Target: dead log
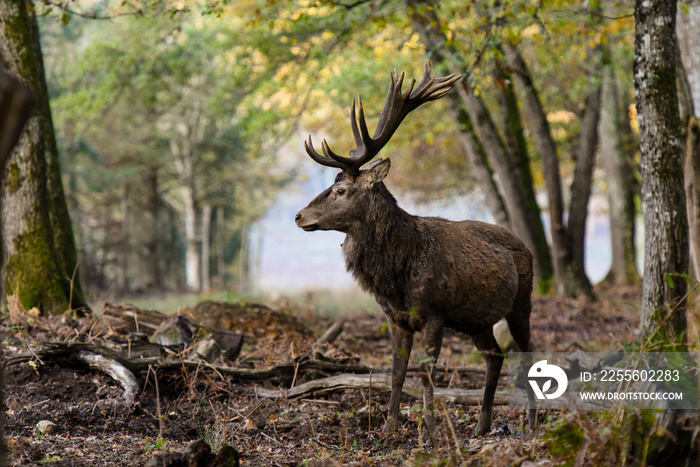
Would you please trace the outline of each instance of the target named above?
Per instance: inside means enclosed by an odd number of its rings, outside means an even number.
[[[310,381],[290,389],[276,389],[256,388],[256,394],[260,397],[274,399],[287,398],[291,399],[313,394],[317,395],[349,389],[369,389],[391,391],[391,375],[387,373],[379,374],[343,374]],[[483,389],[460,389],[435,387],[434,391],[435,397],[444,401],[468,405],[480,405],[483,398]],[[420,382],[412,378],[406,378],[403,388],[403,393],[418,399],[422,398],[423,387]],[[508,392],[504,390],[496,390],[494,405],[508,405]],[[526,405],[526,399],[520,402]]]
[[[110,329],[118,333],[127,334],[135,332],[141,332],[150,335],[169,317],[159,312],[152,310],[143,310],[127,304],[116,305],[105,303],[104,307],[102,312],[96,320],[94,327],[93,332],[96,333]]]

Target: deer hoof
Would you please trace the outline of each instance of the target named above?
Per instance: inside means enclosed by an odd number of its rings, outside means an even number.
[[[398,432],[398,423],[395,417],[391,416],[389,416],[386,421],[383,428],[383,432],[386,433],[394,433]]]
[[[482,423],[481,419],[480,419],[477,425],[476,434],[477,437],[482,437],[487,435],[490,431],[490,422],[488,423]]]

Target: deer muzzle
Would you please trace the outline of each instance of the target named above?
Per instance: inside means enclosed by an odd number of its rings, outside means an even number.
[[[318,230],[319,226],[316,221],[307,219],[304,214],[305,209],[304,209],[295,215],[295,222],[297,226],[301,228],[305,231],[313,231]]]

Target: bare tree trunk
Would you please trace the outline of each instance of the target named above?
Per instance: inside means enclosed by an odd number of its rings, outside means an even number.
[[[675,39],[676,2],[672,0],[638,0],[635,9],[636,22],[634,76],[639,123],[642,178],[642,193],[645,233],[645,253],[641,329],[643,337],[660,343],[681,345],[686,341],[687,321],[683,300],[687,288],[685,281],[674,275],[686,273],[688,264],[688,232],[683,175],[681,133],[676,82]]]
[[[636,268],[635,233],[635,216],[636,212],[634,198],[633,162],[625,147],[622,138],[622,119],[626,112],[620,108],[617,84],[611,64],[606,64],[603,70],[601,115],[599,128],[601,163],[604,168],[608,193],[612,256],[611,269],[605,281],[616,285],[637,284],[641,281]]]
[[[683,66],[687,75],[687,81],[690,91],[692,107],[689,113],[694,116],[700,114],[700,3],[694,0],[682,0],[678,3],[684,7],[678,8],[677,15],[677,34],[679,51]]]
[[[119,280],[118,280],[120,291],[123,293],[128,292],[129,288],[129,282],[128,269],[130,249],[129,244],[129,221],[128,198],[128,187],[126,183],[121,188],[120,195],[121,225],[121,246],[119,250]]]
[[[700,115],[700,32],[700,3],[688,1],[682,1],[683,8],[679,8],[677,14],[677,36],[678,41],[677,64],[679,91],[679,102],[681,113],[681,123],[687,122],[686,145],[684,149],[685,157],[684,163],[686,198],[690,245],[690,263],[696,278],[700,280],[700,123],[698,119]]]
[[[75,247],[58,170],[57,155],[52,126],[35,13],[26,0],[0,1],[0,66],[5,66],[12,75],[18,77],[30,87],[38,98],[38,107],[24,131],[9,163],[4,179],[4,205],[2,209],[2,223],[5,230],[3,241],[5,252],[3,267],[7,292],[16,291],[25,307],[37,306],[47,312],[62,312],[70,306],[70,279],[76,266]],[[77,281],[74,285],[73,306],[84,305],[79,284]]]
[[[243,295],[248,293],[249,289],[249,262],[250,258],[249,249],[249,224],[246,220],[243,224],[241,232],[241,243],[238,258],[238,271],[239,293]]]
[[[570,250],[570,261],[574,264],[569,264],[568,268],[575,268],[578,282],[583,292],[587,295],[592,295],[592,287],[585,272],[585,243],[586,225],[593,175],[598,138],[598,126],[600,115],[601,88],[599,83],[585,99],[583,115],[581,119],[579,141],[573,180],[571,187],[571,196],[567,229],[568,238],[567,243]],[[600,77],[597,71],[594,76],[589,78],[598,81]]]
[[[210,238],[211,232],[210,225],[211,227],[212,209],[210,204],[204,204],[202,208],[201,221],[201,265],[202,285],[202,289],[206,291],[211,290],[210,259],[211,251],[211,245]]]
[[[201,277],[200,273],[201,261],[201,245],[200,240],[197,236],[197,212],[194,173],[194,157],[192,145],[193,134],[197,132],[190,125],[182,125],[180,144],[171,138],[170,145],[179,176],[184,207],[183,216],[186,243],[185,264],[186,287],[193,291],[201,291]]]
[[[502,125],[505,141],[506,155],[511,158],[515,170],[512,176],[519,176],[525,197],[522,202],[524,207],[527,211],[527,221],[535,226],[534,237],[539,243],[533,251],[540,251],[543,256],[537,262],[547,265],[546,274],[551,279],[553,273],[549,246],[546,240],[546,236],[540,218],[541,210],[537,202],[534,190],[534,183],[531,171],[528,151],[516,94],[512,80],[512,75],[510,71],[506,72],[500,63],[497,63],[494,77],[501,92],[499,96],[502,113]],[[540,282],[540,291],[544,292],[549,289],[549,285],[545,285]]]
[[[448,98],[456,119],[460,126],[459,139],[470,166],[471,173],[477,181],[484,194],[486,203],[496,223],[504,227],[511,229],[509,217],[504,202],[496,185],[493,172],[488,163],[484,149],[475,132],[471,119],[462,102],[456,94],[450,93]]]
[[[42,115],[42,120],[45,143],[45,153],[47,176],[46,182],[49,207],[49,215],[59,270],[62,274],[62,278],[68,285],[67,294],[70,298],[72,307],[86,307],[87,303],[84,298],[78,268],[77,253],[72,225],[64,191],[58,152],[48,95],[38,25],[32,4],[29,24],[32,34],[32,45],[37,58],[36,65],[36,71],[39,77],[40,93],[46,98],[40,99],[39,104]]]
[[[201,242],[197,235],[197,219],[195,195],[193,186],[187,185],[182,188],[184,200],[184,213],[186,248],[186,285],[190,290],[197,291],[201,290],[201,279],[200,270],[201,260],[200,256],[201,250]]]
[[[4,68],[0,66],[0,177],[4,177],[5,165],[11,154],[21,134],[25,124],[30,117],[32,109],[36,103],[29,89],[16,79],[6,72]],[[0,466],[6,465],[7,455],[7,450],[4,439],[5,417],[6,409],[4,387],[4,360],[2,343],[0,341]],[[2,225],[0,222],[0,264],[2,264]],[[4,293],[2,281],[0,281],[0,292],[1,296],[0,303],[4,303]],[[2,196],[0,196],[0,213],[2,210]]]
[[[155,168],[151,168],[148,175],[148,194],[147,207],[145,215],[145,223],[146,238],[144,243],[146,271],[146,278],[145,282],[147,288],[159,290],[164,287],[163,281],[160,272],[160,263],[158,230],[158,216],[160,209],[160,198],[158,188],[158,170]]]
[[[690,261],[696,280],[700,279],[700,121],[694,117],[691,117],[688,124],[686,141],[684,166],[686,198],[686,204],[689,228],[690,254]]]
[[[558,156],[546,115],[530,73],[516,46],[504,42],[503,47],[506,56],[515,70],[515,75],[524,92],[525,108],[528,114],[528,120],[531,131],[540,153],[549,206],[554,271],[557,291],[558,295],[576,295],[581,292],[590,293],[590,284],[584,270],[578,268],[573,259],[569,238],[569,233],[564,223],[564,204],[562,194],[560,169]]]
[[[218,286],[220,290],[226,290],[225,240],[225,214],[223,206],[219,206],[217,209],[216,221],[217,255],[217,268]]]
[[[645,233],[645,256],[641,318],[641,334],[647,349],[687,351],[687,313],[685,299],[687,284],[681,276],[688,271],[688,229],[684,187],[683,162],[677,83],[675,22],[677,5],[675,0],[637,0],[635,8],[635,50],[634,75],[640,138],[642,193]],[[694,465],[698,463],[697,441],[684,426],[683,419],[688,417],[687,412],[670,410],[664,412],[656,431],[664,434],[647,458],[649,465]],[[696,415],[691,424],[697,426]]]

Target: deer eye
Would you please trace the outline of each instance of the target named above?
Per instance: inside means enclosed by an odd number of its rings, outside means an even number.
[[[346,192],[346,190],[341,188],[339,188],[336,193],[341,196],[345,194]]]

